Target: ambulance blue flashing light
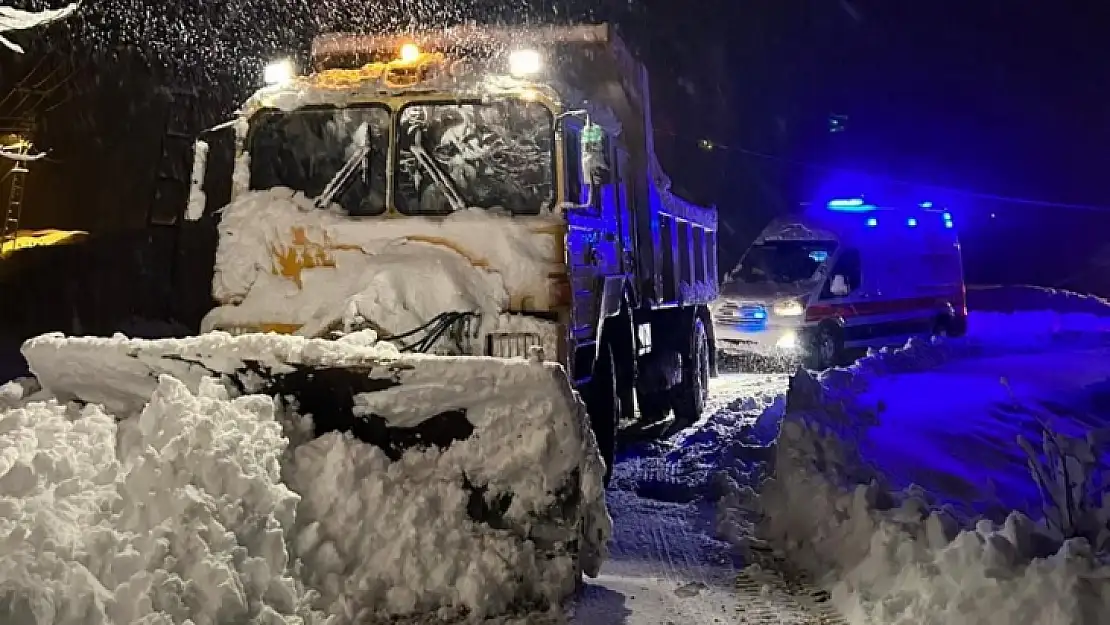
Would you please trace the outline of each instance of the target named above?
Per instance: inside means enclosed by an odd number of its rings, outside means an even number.
[[[878,220],[875,218],[869,218],[866,223],[868,227],[874,227],[878,225]]]
[[[867,212],[877,209],[874,205],[865,203],[862,198],[849,198],[845,199],[836,199],[832,200],[827,203],[827,209],[831,211],[844,212]]]
[[[950,220],[946,220],[945,223],[945,227],[951,230],[954,226],[953,222]]]
[[[928,209],[933,207],[933,202],[929,201],[923,201],[925,202],[921,202],[919,206],[924,209]]]
[[[949,212],[945,212],[944,214],[943,212],[943,219],[947,222],[948,222],[952,221],[952,216]]]
[[[911,218],[907,219],[907,225],[910,227],[916,227],[917,225],[917,220],[914,218]]]

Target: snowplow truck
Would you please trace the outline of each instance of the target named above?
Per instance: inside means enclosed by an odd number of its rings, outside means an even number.
[[[313,43],[310,71],[296,72],[291,61],[266,67],[266,86],[249,97],[232,121],[204,133],[196,147],[186,219],[217,232],[210,310],[195,338],[159,339],[36,337],[22,346],[31,371],[51,396],[101,404],[119,419],[138,423],[170,376],[201,396],[269,396],[290,446],[281,459],[282,479],[300,494],[290,547],[320,605],[346,622],[375,622],[421,614],[476,617],[550,607],[600,571],[611,530],[604,489],[621,423],[647,423],[691,422],[700,416],[716,353],[708,304],[717,297],[716,212],[675,196],[654,155],[647,75],[608,26],[489,28],[471,26],[428,33],[323,36]]]
[[[203,331],[278,332],[321,338],[367,328],[409,352],[498,357],[531,357],[562,364],[584,401],[609,476],[619,427],[651,424],[687,425],[699,418],[717,359],[709,306],[717,295],[717,213],[676,196],[655,155],[647,72],[608,24],[525,28],[471,26],[404,35],[329,34],[313,41],[310,72],[296,72],[289,61],[266,67],[266,86],[251,96],[233,122],[235,159],[230,201],[224,206],[205,195],[207,143],[198,142],[188,219],[216,212],[220,223],[212,293],[218,304],[203,320]]]

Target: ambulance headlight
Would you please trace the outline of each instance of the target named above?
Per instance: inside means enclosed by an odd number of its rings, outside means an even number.
[[[788,317],[799,316],[804,313],[804,307],[802,303],[799,299],[789,299],[776,302],[772,305],[771,311],[775,315]]]
[[[793,350],[799,347],[798,335],[792,331],[788,331],[779,338],[776,343],[776,348],[786,350]]]

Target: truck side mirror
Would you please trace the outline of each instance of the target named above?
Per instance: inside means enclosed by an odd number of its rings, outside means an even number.
[[[185,217],[186,221],[198,221],[203,217],[206,205],[206,197],[203,187],[206,176],[209,146],[205,141],[199,140],[194,144],[193,165],[190,180],[190,184]]]
[[[844,275],[835,275],[830,285],[830,292],[834,295],[840,296],[847,295],[850,291],[849,285]]]
[[[592,187],[596,187],[608,183],[610,179],[611,166],[603,129],[595,123],[587,122],[580,134],[582,180]]]

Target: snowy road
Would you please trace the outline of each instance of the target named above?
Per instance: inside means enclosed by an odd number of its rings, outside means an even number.
[[[666,452],[681,446],[716,445],[725,439],[714,434],[752,425],[766,406],[786,391],[787,375],[733,374],[713,380],[706,420],[672,438],[671,446],[648,446],[631,454],[618,464],[608,501],[615,526],[611,557],[598,579],[592,580],[574,609],[573,623],[584,625],[619,624],[634,625],[740,623],[817,623],[813,614],[787,598],[765,593],[763,586],[737,586],[743,564],[735,558],[729,545],[714,538],[715,503],[712,496],[711,472],[718,467],[677,461]]]

